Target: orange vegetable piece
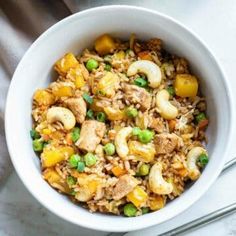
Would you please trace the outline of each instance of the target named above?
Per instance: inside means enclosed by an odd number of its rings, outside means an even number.
[[[203,119],[205,120],[200,121],[198,125],[199,129],[205,129],[207,126],[209,122],[209,120],[207,119]]]
[[[122,175],[126,174],[126,170],[120,167],[120,166],[116,166],[112,168],[112,173],[117,177],[121,176]]]
[[[150,51],[142,51],[138,53],[138,57],[143,60],[147,60],[152,61],[152,57],[149,52]]]
[[[170,131],[173,131],[175,129],[176,123],[177,123],[175,119],[171,119],[173,120],[169,120],[168,123]]]
[[[72,145],[73,143],[71,135],[71,133],[67,133],[66,138],[65,138],[68,145]]]

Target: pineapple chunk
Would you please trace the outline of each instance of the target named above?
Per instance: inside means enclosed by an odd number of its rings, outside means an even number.
[[[182,97],[194,97],[197,95],[198,89],[198,82],[196,77],[189,74],[178,74],[176,77],[174,85],[176,95]]]
[[[132,192],[131,192],[127,195],[127,199],[131,202],[137,207],[139,207],[147,201],[148,195],[141,187],[137,186],[136,186]]]
[[[65,180],[58,174],[54,168],[48,168],[43,172],[43,176],[46,181],[53,187],[56,188],[65,193],[69,193],[70,191],[69,187]]]
[[[110,35],[106,34],[105,34],[103,35],[102,35],[95,40],[95,49],[98,53],[99,55],[103,55],[108,54],[113,52],[116,47],[114,40]]]
[[[66,159],[73,154],[74,154],[74,150],[72,147],[68,146],[61,146],[51,150],[53,149],[48,148],[44,148],[43,152],[41,155],[42,166],[43,168],[55,166],[58,163]]]
[[[165,200],[164,198],[160,196],[156,196],[155,198],[151,198],[149,201],[149,205],[151,210],[155,211],[160,209],[164,207],[165,205]]]
[[[111,96],[112,98],[115,94],[115,92],[119,84],[119,79],[117,75],[110,72],[107,72],[99,81],[96,88],[95,93],[100,93],[110,98]]]
[[[123,60],[125,57],[125,52],[122,50],[114,54],[114,58],[118,60]]]
[[[113,121],[117,120],[121,120],[125,118],[125,112],[123,110],[115,109],[111,107],[106,107],[105,106],[104,111],[106,114],[108,119]]]
[[[85,85],[85,81],[82,71],[81,65],[77,65],[79,66],[76,66],[76,68],[71,68],[68,72],[66,76],[66,78],[70,79],[70,80],[74,81],[74,83],[77,89],[78,89],[84,86]]]
[[[34,94],[33,98],[38,104],[39,105],[48,105],[46,106],[52,105],[55,101],[54,95],[45,90],[41,89],[38,89]]]
[[[69,97],[73,95],[73,90],[70,86],[62,85],[58,85],[60,86],[55,86],[52,88],[52,92],[54,95],[54,96],[59,98],[62,97]]]
[[[128,145],[129,149],[129,154],[135,156],[136,159],[145,162],[150,162],[154,160],[154,157],[156,152],[154,147],[153,144],[149,143],[150,144],[143,144],[137,141],[129,141]]]
[[[88,174],[82,173],[77,175],[77,181],[79,185],[80,186],[78,191],[75,196],[76,199],[82,202],[85,202],[89,200],[95,195],[97,190],[102,183],[102,181],[97,175],[93,174]]]
[[[75,56],[71,53],[68,53],[66,54],[60,59],[56,62],[54,67],[57,72],[61,75],[66,75],[67,72],[72,68],[74,68],[79,64]]]

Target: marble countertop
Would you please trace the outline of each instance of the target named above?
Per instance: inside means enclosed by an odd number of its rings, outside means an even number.
[[[160,11],[175,18],[197,33],[209,47],[218,59],[225,71],[233,92],[236,88],[236,71],[234,70],[236,62],[236,0],[200,0],[196,1],[182,0],[142,0],[122,0],[118,1],[112,0],[104,0],[102,1],[83,1],[79,2],[79,6],[80,10],[100,5],[115,4],[128,4],[142,6]],[[14,171],[0,190],[0,236],[36,236],[47,235],[51,236],[58,235],[65,235],[69,236],[78,235],[92,236],[119,235],[123,235],[94,231],[76,226],[64,221],[51,213],[37,202],[28,192],[19,179]],[[223,173],[204,196],[190,208],[185,212],[169,221],[157,226],[142,230],[128,233],[129,236],[153,235],[157,235],[208,213],[236,201],[235,191],[236,187],[236,166]],[[184,234],[192,236],[207,235],[213,231],[215,236],[236,235],[236,213],[191,232]],[[232,159],[236,154],[236,145],[232,143],[230,153],[228,160]],[[234,133],[236,141],[236,130]]]

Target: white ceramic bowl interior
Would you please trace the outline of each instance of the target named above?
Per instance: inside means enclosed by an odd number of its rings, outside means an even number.
[[[182,212],[203,195],[219,174],[224,163],[229,140],[231,136],[232,108],[230,96],[223,73],[213,56],[200,40],[187,29],[172,19],[159,13],[141,8],[126,6],[109,6],[96,8],[75,14],[63,20],[52,27],[39,37],[29,49],[19,64],[13,77],[8,96],[6,111],[6,133],[8,146],[12,161],[19,176],[32,195],[48,209],[66,220],[82,226],[94,229],[108,231],[128,231],[143,228],[163,222]],[[166,48],[171,52],[186,57],[189,61],[192,69],[199,77],[201,84],[201,89],[207,100],[210,123],[207,133],[209,140],[207,147],[210,157],[210,161],[199,180],[188,189],[178,198],[168,204],[159,211],[134,218],[101,214],[97,213],[93,214],[68,200],[68,198],[60,194],[50,187],[41,177],[40,164],[33,150],[29,133],[32,124],[31,115],[32,95],[36,89],[45,87],[49,84],[52,74],[52,67],[55,61],[67,52],[80,53],[84,48],[92,46],[95,38],[107,31],[116,37],[128,39],[131,33],[135,32],[139,38],[144,40],[154,37],[158,37],[162,39]]]

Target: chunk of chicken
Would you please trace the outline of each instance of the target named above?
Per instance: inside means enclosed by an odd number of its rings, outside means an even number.
[[[162,118],[156,118],[152,117],[150,120],[150,121],[148,125],[148,127],[149,127],[155,130],[156,132],[161,133],[164,131],[165,126],[161,119]]]
[[[182,138],[181,138],[175,134],[157,134],[154,139],[154,143],[156,150],[157,154],[165,154],[170,153],[176,149],[180,148],[183,144]]]
[[[124,175],[120,177],[114,188],[113,192],[113,196],[114,200],[119,200],[125,196],[130,192],[137,186],[138,182],[135,178],[129,175]]]
[[[133,85],[125,84],[124,88],[125,98],[127,100],[131,103],[136,104],[140,104],[140,108],[143,112],[151,107],[151,95],[143,88],[139,87],[135,85]]]
[[[77,122],[79,123],[83,123],[85,119],[87,107],[86,108],[86,103],[82,97],[80,96],[81,97],[74,98],[70,98],[65,101],[65,103],[72,112],[73,113],[75,117]]]
[[[96,148],[98,144],[99,144],[105,133],[106,129],[106,127],[104,123],[96,121],[97,120],[87,120],[82,123],[82,125],[79,139],[76,143],[76,147],[77,145],[79,149],[89,152],[93,152]]]

